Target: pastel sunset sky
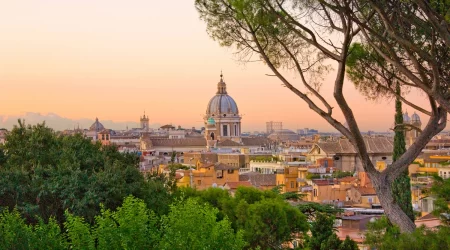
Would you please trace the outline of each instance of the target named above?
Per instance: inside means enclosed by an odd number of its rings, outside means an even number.
[[[279,79],[264,75],[272,72],[261,62],[243,64],[238,61],[233,49],[221,47],[207,35],[206,26],[200,19],[195,9],[193,0],[135,0],[131,1],[113,0],[13,0],[0,3],[0,116],[19,116],[27,112],[54,113],[69,119],[96,118],[120,122],[137,121],[145,109],[152,123],[180,125],[186,127],[203,126],[202,118],[209,100],[216,92],[216,84],[222,69],[229,94],[235,99],[243,116],[242,125],[244,131],[264,130],[266,121],[282,121],[285,128],[295,129],[307,127],[327,131],[334,131],[329,125],[309,109],[307,105],[287,89],[282,87]],[[380,101],[376,103],[368,101],[355,90],[352,83],[346,82],[345,92],[363,131],[371,130],[386,131],[393,125],[394,102]],[[325,79],[322,91],[328,99],[332,99],[332,86],[333,72]],[[411,93],[410,98],[428,108],[424,96],[418,93]],[[424,114],[420,114],[424,123],[427,119]],[[293,81],[300,84],[299,79],[292,77]],[[342,116],[337,114],[336,119],[343,120]],[[414,111],[407,107],[410,114]]]

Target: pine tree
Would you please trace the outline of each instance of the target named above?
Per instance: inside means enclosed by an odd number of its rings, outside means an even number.
[[[411,195],[411,188],[410,179],[408,175],[408,169],[402,175],[397,178],[393,184],[392,191],[393,189],[394,200],[410,218],[414,221],[414,215],[412,206]],[[404,132],[405,130],[403,126],[396,126],[403,124],[402,104],[399,98],[397,98],[395,104],[396,113],[395,114],[395,134],[394,138],[393,159],[394,162],[401,157],[402,154],[406,151],[405,134]],[[397,94],[400,94],[400,87],[398,83],[396,88]]]

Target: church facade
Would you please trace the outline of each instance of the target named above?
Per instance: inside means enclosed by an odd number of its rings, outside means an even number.
[[[151,133],[142,133],[140,149],[144,152],[165,153],[174,151],[181,152],[198,152],[215,151],[240,152],[241,149],[246,149],[250,152],[258,151],[262,148],[268,148],[270,143],[267,138],[259,137],[241,137],[241,117],[236,101],[228,94],[226,84],[221,73],[219,82],[217,84],[217,90],[214,96],[210,100],[207,105],[204,117],[205,130],[202,137],[192,137],[187,135],[184,137],[171,138],[170,136],[164,137],[155,135]],[[173,126],[168,132],[176,129]]]
[[[217,90],[216,95],[211,98],[208,104],[204,118],[205,128],[205,138],[208,142],[208,147],[215,147],[218,142],[229,140],[238,143],[242,143],[241,136],[241,116],[237,105],[233,98],[227,93],[227,86],[223,79],[222,73],[220,76],[220,80],[217,85]]]

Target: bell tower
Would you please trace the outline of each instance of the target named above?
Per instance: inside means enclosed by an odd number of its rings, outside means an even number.
[[[144,110],[144,113],[142,117],[140,117],[140,128],[143,130],[148,131],[149,129],[149,117],[147,116],[146,115]]]

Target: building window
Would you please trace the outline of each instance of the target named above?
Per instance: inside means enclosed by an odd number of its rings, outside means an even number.
[[[234,135],[237,136],[238,136],[237,125],[236,123],[234,126]]]
[[[197,180],[197,184],[200,185],[201,185],[201,180]]]
[[[293,181],[292,180],[290,184],[291,188],[295,188],[295,185]]]
[[[368,200],[369,203],[373,203],[373,198],[371,197],[369,197]]]
[[[233,169],[229,169],[227,172],[229,173],[227,174],[233,174],[234,172],[234,170]]]
[[[102,134],[102,140],[105,140],[105,136],[106,135]]]
[[[227,125],[223,125],[223,136],[228,136],[228,126]]]
[[[313,192],[314,197],[317,197],[317,189],[314,189]]]

